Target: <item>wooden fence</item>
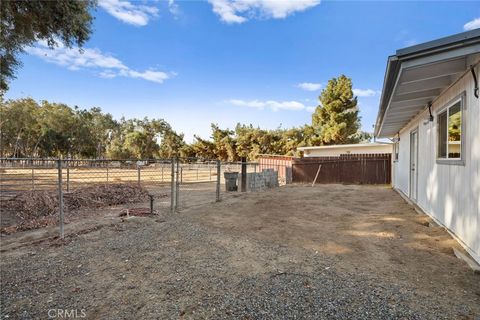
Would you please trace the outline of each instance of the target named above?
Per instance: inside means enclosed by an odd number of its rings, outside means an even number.
[[[292,159],[292,179],[294,183],[312,183],[318,171],[317,183],[336,183],[359,184],[391,184],[391,154],[346,154],[336,157],[318,157],[296,158]],[[318,172],[320,164],[321,166],[320,171]]]

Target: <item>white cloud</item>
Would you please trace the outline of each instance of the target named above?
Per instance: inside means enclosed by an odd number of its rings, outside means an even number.
[[[466,30],[466,31],[475,29],[480,28],[480,18],[477,18],[473,20],[468,22],[464,25],[464,30]]]
[[[120,70],[120,75],[127,77],[136,78],[140,78],[145,80],[154,82],[158,83],[162,83],[166,80],[170,78],[170,74],[160,71],[148,70],[141,72],[140,72],[133,70]]]
[[[301,83],[297,84],[297,87],[303,89],[303,90],[312,91],[317,91],[323,86],[319,83],[315,83],[305,82],[303,83]]]
[[[50,49],[45,42],[38,42],[36,46],[27,48],[26,51],[30,54],[35,55],[48,62],[63,66],[71,70],[90,69],[94,70],[101,78],[114,78],[119,76],[133,78],[139,78],[158,83],[162,83],[166,80],[175,75],[174,73],[169,73],[153,70],[140,71],[132,70],[121,61],[111,55],[102,53],[99,49],[93,48],[88,48],[80,49],[76,47],[72,48],[68,48],[60,44],[54,49]]]
[[[264,18],[269,18],[282,19],[296,12],[300,12],[316,6],[320,4],[320,0],[207,0],[212,4],[213,10],[218,16],[219,14],[221,20],[227,23],[243,23],[249,19],[257,17]]]
[[[306,107],[306,111],[314,113],[312,112],[316,112],[315,111],[317,107]]]
[[[236,14],[237,9],[235,9],[231,2],[228,0],[209,0],[213,7],[213,11],[218,15],[220,16],[221,20],[227,23],[242,23],[246,21],[247,19]]]
[[[370,89],[354,89],[352,90],[354,94],[355,95],[359,97],[372,97],[376,95],[378,91]]]
[[[99,0],[98,5],[108,12],[109,14],[122,21],[128,24],[139,26],[143,26],[147,25],[150,19],[154,17],[158,16],[158,8],[154,6],[151,6],[135,4],[125,0]]]
[[[282,101],[268,100],[264,101],[258,100],[249,100],[249,101],[237,99],[232,99],[225,101],[232,105],[244,107],[256,108],[261,110],[268,109],[275,111],[284,110],[294,110],[292,111],[305,110],[310,111],[310,107],[306,107],[303,103],[296,101]]]
[[[168,0],[168,7],[171,14],[176,18],[177,18],[180,13],[180,9],[178,5],[175,1],[176,0]]]

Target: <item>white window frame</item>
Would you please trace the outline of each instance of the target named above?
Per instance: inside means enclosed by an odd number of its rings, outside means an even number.
[[[466,93],[462,91],[462,93],[451,100],[443,107],[436,113],[436,127],[437,125],[435,142],[436,146],[436,161],[438,164],[459,165],[465,165],[465,142],[465,129],[466,127],[465,122],[466,98]],[[448,158],[448,134],[447,132],[446,157],[444,158],[439,157],[439,140],[440,136],[438,119],[440,114],[447,112],[447,131],[448,127],[449,114],[450,108],[460,101],[461,123],[461,136],[460,140],[461,144],[460,149],[460,158]]]

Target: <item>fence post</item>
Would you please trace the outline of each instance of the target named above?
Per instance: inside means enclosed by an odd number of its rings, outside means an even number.
[[[34,192],[35,188],[35,180],[34,182],[35,178],[34,173],[34,168],[32,168],[32,189]]]
[[[361,174],[361,184],[366,184],[366,180],[365,175],[367,174],[365,174],[367,170],[367,163],[366,159],[362,156],[360,162],[361,160],[361,169],[362,167]]]
[[[247,168],[246,157],[242,157],[241,160],[241,192],[246,192],[247,171]]]
[[[212,169],[211,171],[212,167],[213,166],[209,165],[209,181],[213,180],[212,179],[212,171],[211,173]]]
[[[183,167],[180,167],[180,184],[183,184]],[[178,168],[178,163],[177,165],[177,170]]]
[[[162,162],[161,164],[161,181],[163,184],[164,180],[164,167]]]
[[[217,173],[216,190],[216,201],[219,202],[220,200],[220,190],[221,172],[221,164],[220,160],[217,160]]]
[[[173,157],[171,160],[171,212],[173,213],[175,210],[175,160]]]
[[[69,192],[70,190],[70,178],[69,169],[69,165],[67,165],[67,179],[66,183],[67,183],[66,187],[66,191]]]
[[[109,179],[109,162],[107,162],[106,171],[106,181],[108,185]]]
[[[384,174],[384,179],[385,177],[384,181],[386,185],[387,183],[387,161],[386,158],[383,162]]]
[[[62,179],[62,160],[57,160],[58,176],[58,197],[59,197],[58,201],[59,205],[59,218],[60,238],[63,239],[64,237],[64,215],[63,200]]]
[[[139,163],[137,163],[137,175],[138,185],[139,189],[141,186],[141,182],[140,184],[141,178],[141,172],[140,174],[141,167]]]
[[[175,205],[175,210],[177,210],[179,202],[180,187],[179,174],[181,169],[179,160],[177,157],[176,162],[177,169],[176,172],[176,182]]]

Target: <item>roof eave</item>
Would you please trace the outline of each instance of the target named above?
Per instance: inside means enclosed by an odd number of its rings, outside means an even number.
[[[396,55],[390,56],[388,60],[380,102],[380,106],[375,125],[374,136],[378,138],[386,138],[392,136],[390,135],[381,134],[381,130],[384,122],[385,113],[389,105],[391,97],[394,92],[396,83],[402,64],[404,61],[433,55],[443,51],[446,51],[461,47],[470,45],[479,42],[480,38],[480,29],[476,29],[470,31],[431,41],[402,49],[396,51]]]
[[[377,117],[374,132],[374,137],[379,137],[378,134],[383,123],[383,118],[385,114],[386,108],[390,99],[391,94],[393,93],[393,89],[398,73],[400,64],[397,56],[393,55],[388,58],[387,68],[386,69],[384,79],[384,85],[382,89],[382,92],[380,100],[380,108]]]

